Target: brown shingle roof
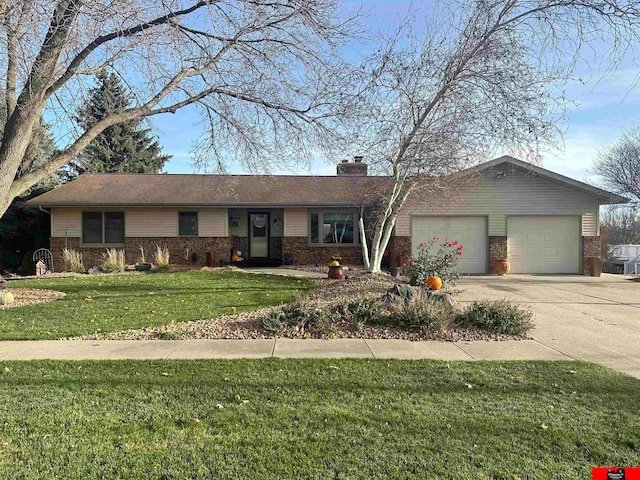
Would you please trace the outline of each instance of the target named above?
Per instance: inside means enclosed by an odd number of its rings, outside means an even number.
[[[234,175],[140,174],[84,174],[75,180],[51,190],[29,201],[32,205],[51,206],[75,206],[140,205],[149,206],[216,205],[231,206],[238,205],[263,206],[355,205],[362,204],[376,199],[388,181],[387,177],[319,176]]]

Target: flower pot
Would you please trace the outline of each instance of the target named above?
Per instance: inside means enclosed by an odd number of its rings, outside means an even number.
[[[397,277],[399,276],[401,271],[401,267],[395,266],[391,267],[390,268],[390,273],[392,277]]]
[[[509,273],[510,271],[510,264],[508,260],[506,259],[496,259],[494,262],[493,266],[493,270],[495,274],[501,275],[505,275]]]
[[[151,269],[151,264],[149,263],[140,263],[135,265],[135,270],[140,272],[145,271],[150,271]]]
[[[345,274],[344,273],[343,268],[340,264],[340,266],[329,266],[328,278],[332,279],[341,280],[345,278]]]

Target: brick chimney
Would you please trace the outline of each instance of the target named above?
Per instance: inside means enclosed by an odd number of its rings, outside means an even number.
[[[337,166],[337,176],[367,176],[367,164],[362,162],[363,158],[362,156],[355,156],[353,164],[348,160],[344,160],[339,164]]]

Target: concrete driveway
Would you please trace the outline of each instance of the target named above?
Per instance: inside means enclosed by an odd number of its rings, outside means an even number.
[[[640,378],[640,284],[620,275],[604,274],[599,278],[576,276],[509,275],[503,276],[465,277],[458,286],[462,292],[458,297],[460,303],[482,298],[499,299],[505,298],[516,304],[529,307],[534,313],[536,326],[531,335],[537,342],[577,359],[595,362],[624,372]]]

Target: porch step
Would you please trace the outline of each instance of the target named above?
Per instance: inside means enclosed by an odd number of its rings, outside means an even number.
[[[230,262],[230,265],[234,265],[240,268],[247,267],[277,267],[282,265],[282,260],[278,260],[266,259],[254,258],[256,259],[247,259],[242,261],[236,262]]]

